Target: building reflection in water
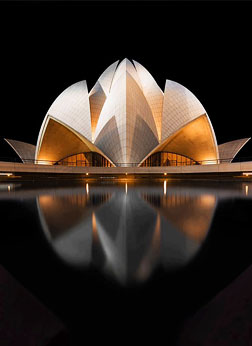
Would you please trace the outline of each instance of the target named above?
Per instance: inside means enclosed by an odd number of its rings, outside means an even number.
[[[73,193],[65,189],[63,193],[54,194],[53,190],[48,194],[44,194],[37,197],[37,205],[42,226],[53,249],[62,260],[71,266],[86,267],[91,264],[99,267],[104,272],[123,284],[131,282],[142,282],[148,279],[157,266],[161,266],[167,270],[181,267],[187,264],[196,254],[207,235],[215,210],[217,199],[214,193],[195,193],[195,189],[187,190],[173,188],[169,189],[165,180],[163,187],[133,186],[126,184],[121,186],[93,187],[86,184],[86,188],[79,189]]]
[[[81,189],[73,191],[64,189],[64,194],[50,194],[37,197],[37,203],[41,224],[46,235],[57,254],[67,263],[76,266],[82,266],[91,263],[92,231],[92,214],[94,210],[109,199],[111,195],[110,193],[98,194],[89,195],[89,191],[88,184],[86,184],[86,191]]]

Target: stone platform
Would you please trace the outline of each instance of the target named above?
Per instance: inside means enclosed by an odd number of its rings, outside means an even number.
[[[170,175],[185,174],[217,173],[241,173],[252,172],[252,161],[247,162],[227,163],[203,165],[179,166],[155,167],[76,167],[52,165],[32,164],[27,164],[11,162],[0,162],[0,173],[8,173],[17,174],[21,173],[42,174],[48,173],[49,174],[77,174],[106,175],[138,174],[157,175],[163,174],[165,173]]]

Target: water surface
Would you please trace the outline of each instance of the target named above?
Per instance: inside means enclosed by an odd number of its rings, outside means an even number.
[[[86,180],[78,183],[9,183],[0,185],[1,219],[5,221],[1,234],[1,260],[4,266],[27,288],[60,317],[69,329],[76,345],[83,344],[87,332],[92,334],[96,341],[110,340],[113,334],[120,331],[121,338],[131,342],[133,337],[143,342],[154,336],[158,340],[165,337],[169,344],[175,344],[183,321],[228,284],[251,263],[250,243],[252,239],[250,227],[250,216],[252,204],[252,183],[212,182],[175,182],[167,180],[146,182],[95,182]]]

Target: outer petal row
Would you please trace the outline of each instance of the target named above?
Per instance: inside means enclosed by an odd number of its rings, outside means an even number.
[[[225,162],[232,162],[232,161],[237,154],[242,148],[250,139],[251,138],[243,138],[245,139],[240,139],[232,141],[227,142],[222,144],[218,146],[219,152],[219,156],[220,160],[225,160]]]

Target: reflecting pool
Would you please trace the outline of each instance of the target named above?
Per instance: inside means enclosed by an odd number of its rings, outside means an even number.
[[[167,180],[160,187],[142,186],[131,186],[127,183],[116,186],[93,186],[88,183],[83,186],[72,189],[55,189],[39,194],[36,198],[37,207],[40,221],[46,237],[52,248],[62,261],[74,267],[86,267],[92,264],[97,267],[105,274],[113,278],[122,284],[133,282],[144,282],[151,276],[156,267],[160,266],[168,270],[184,266],[195,256],[202,245],[208,233],[217,203],[217,197],[215,193],[210,191],[175,188],[167,188]]]
[[[106,316],[109,311],[115,313],[112,320],[119,329],[118,318],[125,324],[127,313],[132,312],[130,331],[139,332],[136,327],[139,319],[154,330],[167,324],[170,330],[167,336],[171,343],[175,342],[180,323],[188,315],[204,304],[252,262],[248,242],[252,240],[250,233],[250,224],[247,217],[252,205],[252,183],[194,182],[175,182],[167,179],[153,182],[133,182],[129,180],[118,182],[85,180],[77,183],[9,183],[0,185],[1,218],[6,221],[5,226],[1,233],[1,261],[10,272],[61,318],[79,338],[82,332],[81,321],[89,326],[90,319],[96,318],[99,310],[99,326],[107,326]],[[84,308],[87,315],[80,320],[75,317]],[[161,320],[160,314],[165,309],[166,320]],[[160,336],[165,331],[160,329]],[[100,318],[106,319],[101,323]]]

